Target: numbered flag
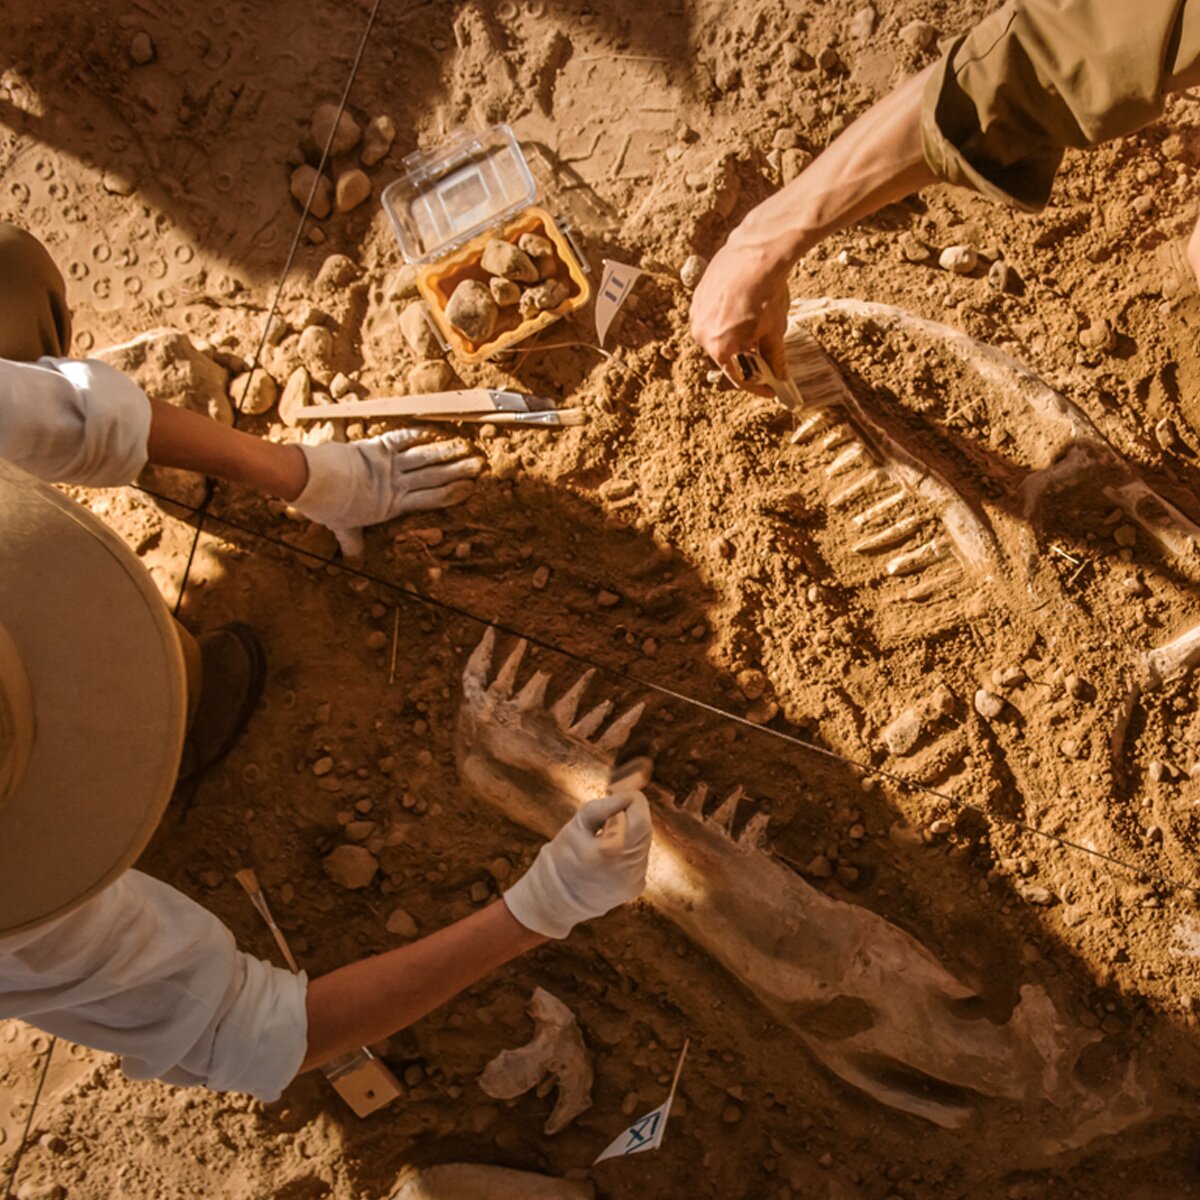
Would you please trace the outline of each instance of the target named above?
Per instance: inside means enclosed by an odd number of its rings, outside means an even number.
[[[599,344],[603,346],[607,332],[615,315],[628,296],[641,272],[639,269],[609,260],[604,260],[604,269],[595,308],[595,321]]]
[[[610,1158],[622,1157],[659,1148],[662,1143],[670,1111],[676,1092],[689,1042],[685,1041],[675,1072],[668,1097],[660,1107],[640,1118],[613,1141],[594,1161],[593,1165]]]

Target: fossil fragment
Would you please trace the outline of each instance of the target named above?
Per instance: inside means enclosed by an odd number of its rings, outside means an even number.
[[[645,898],[739,980],[837,1076],[885,1104],[949,1128],[964,1126],[983,1097],[1048,1101],[1059,1108],[1086,1101],[1091,1112],[1105,1103],[1076,1080],[1070,1068],[1095,1034],[1066,1026],[1043,989],[1028,984],[1005,1024],[963,1014],[974,991],[951,975],[915,938],[865,908],[833,899],[804,881],[761,849],[768,818],[762,810],[743,820],[744,798],[738,790],[713,808],[703,785],[680,801],[661,789],[649,788],[655,807],[655,837]],[[538,672],[517,689],[524,644],[520,642],[493,674],[494,631],[488,630],[464,669],[464,702],[459,715],[457,762],[464,783],[511,819],[548,837],[585,801],[606,792],[613,762],[641,716],[640,704],[603,726],[606,704],[577,716],[592,674],[588,673],[547,708],[548,675]],[[1130,1121],[1144,1112],[1130,1100]]]
[[[397,1179],[389,1200],[594,1200],[595,1190],[591,1183],[557,1178],[488,1165],[457,1163],[418,1168],[408,1166]]]
[[[535,1024],[535,1036],[521,1048],[503,1051],[487,1065],[479,1080],[482,1090],[490,1097],[509,1101],[536,1087],[548,1076],[557,1088],[559,1097],[543,1131],[548,1135],[556,1134],[591,1106],[592,1065],[575,1017],[568,1007],[549,992],[539,987],[534,991],[527,1009]]]

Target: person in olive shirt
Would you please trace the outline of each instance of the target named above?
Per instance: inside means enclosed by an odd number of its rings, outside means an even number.
[[[1200,0],[1145,0],[1138,4],[1098,0],[1011,0],[951,45],[940,61],[906,80],[851,125],[793,182],[749,213],[713,259],[692,299],[692,332],[699,343],[733,380],[762,395],[770,394],[762,385],[746,384],[737,356],[758,351],[777,375],[785,375],[783,341],[788,303],[787,278],[792,266],[828,235],[934,182],[949,182],[1032,212],[1044,207],[1065,149],[1089,147],[1135,131],[1162,115],[1167,95],[1200,84]],[[1200,223],[1185,253],[1191,270],[1200,279]]]

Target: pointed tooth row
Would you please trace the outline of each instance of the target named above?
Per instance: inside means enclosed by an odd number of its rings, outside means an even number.
[[[909,588],[903,595],[903,600],[920,603],[931,599],[938,593],[951,585],[962,577],[962,572],[959,568],[941,573]]]
[[[842,424],[831,430],[822,437],[819,444],[821,450],[828,451],[855,439],[855,431],[849,424]]]
[[[595,673],[595,669],[588,669],[576,681],[554,704],[549,711],[561,730],[567,733],[575,721],[579,704]]]
[[[481,639],[469,658],[463,673],[464,690],[471,690],[481,692],[486,688],[492,660],[496,637],[494,627],[488,626]]]
[[[870,458],[864,445],[860,442],[855,442],[840,453],[826,469],[826,475],[831,478],[843,474],[857,466],[870,464]]]
[[[894,508],[906,500],[907,494],[902,488],[894,493],[875,503],[868,508],[852,517],[854,524],[860,528],[866,528],[884,518]]]
[[[696,785],[684,800],[681,807],[686,812],[702,820],[704,807],[708,794],[707,784],[701,783]]]
[[[511,696],[521,662],[524,656],[528,642],[524,639],[520,639],[503,663],[494,681],[489,689],[490,693],[497,698],[506,699]]]
[[[739,846],[749,849],[764,849],[767,843],[766,834],[770,814],[763,810],[753,814],[746,824],[737,840]]]
[[[605,752],[614,752],[624,746],[645,710],[645,702],[638,702],[623,714],[617,717],[595,743],[598,749]]]
[[[897,555],[887,563],[887,573],[891,576],[902,576],[914,573],[946,557],[948,551],[944,542],[938,539],[933,539],[912,550]]]
[[[581,719],[570,727],[568,732],[573,736],[585,739],[590,738],[599,728],[613,707],[612,700],[605,699],[597,705]]]
[[[530,678],[524,686],[516,699],[516,707],[523,712],[544,708],[547,689],[552,677],[547,672],[537,671]]]
[[[853,552],[863,554],[875,553],[895,546],[910,538],[924,523],[922,517],[913,515],[905,518],[855,543],[851,548]]]
[[[820,409],[804,418],[792,433],[789,439],[793,445],[808,441],[817,432],[825,425],[829,423],[831,409]]]
[[[736,787],[722,802],[708,819],[708,823],[714,826],[726,836],[730,835],[739,804],[745,793],[741,787]]]

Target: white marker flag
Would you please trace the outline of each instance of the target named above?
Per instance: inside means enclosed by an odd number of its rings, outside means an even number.
[[[663,1140],[667,1122],[678,1084],[689,1043],[685,1040],[667,1099],[660,1107],[640,1118],[612,1142],[594,1161],[593,1165],[610,1158],[626,1156],[659,1148]]]
[[[603,345],[609,327],[618,310],[625,301],[641,273],[640,269],[608,260],[604,260],[604,270],[595,308],[595,321],[599,344]]]

